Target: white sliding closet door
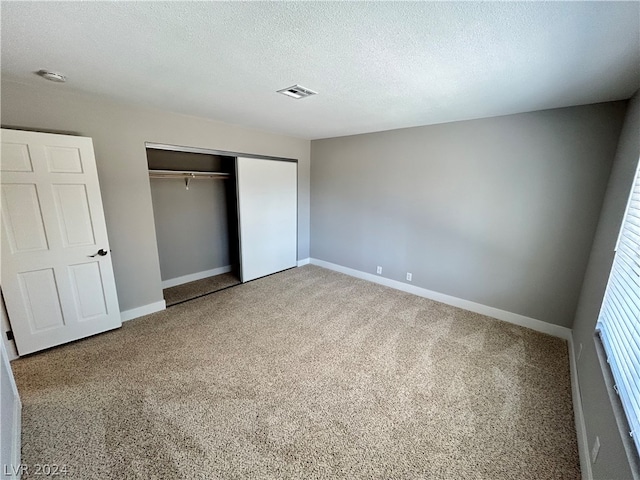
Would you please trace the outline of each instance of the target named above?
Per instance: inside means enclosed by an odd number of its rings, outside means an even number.
[[[239,220],[241,278],[244,282],[297,266],[297,164],[292,162],[254,158],[238,157],[237,162],[238,204]]]

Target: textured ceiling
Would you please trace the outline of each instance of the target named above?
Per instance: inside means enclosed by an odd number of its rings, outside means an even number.
[[[640,87],[640,2],[524,2],[512,3],[466,2],[272,2],[1,2],[2,76],[6,79],[38,84],[46,82],[31,73],[44,67],[66,73],[69,82],[56,88],[91,92],[123,101],[305,138],[321,138],[628,98]],[[319,95],[298,101],[274,92],[297,83],[317,91]]]

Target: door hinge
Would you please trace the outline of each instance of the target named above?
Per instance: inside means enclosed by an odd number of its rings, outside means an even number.
[[[14,336],[12,331],[10,330],[6,332],[7,339],[10,340],[8,341],[14,340]]]

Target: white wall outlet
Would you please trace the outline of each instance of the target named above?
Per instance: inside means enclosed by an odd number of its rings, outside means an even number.
[[[376,273],[378,274],[382,274],[382,266],[377,266]]]
[[[407,272],[406,276],[406,280],[408,281],[412,281],[412,273],[408,272]]]
[[[580,342],[577,355],[576,360],[579,360],[581,356],[583,348],[583,344],[581,343]]]
[[[592,463],[595,463],[599,452],[600,446],[600,444],[599,437],[596,437],[591,452],[591,457]]]

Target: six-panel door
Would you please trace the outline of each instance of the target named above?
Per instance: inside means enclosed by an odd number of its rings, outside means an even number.
[[[22,355],[119,327],[121,322],[92,142],[90,138],[2,129],[0,165],[1,176],[2,258],[1,284],[18,352]],[[96,255],[101,248],[106,255]]]

